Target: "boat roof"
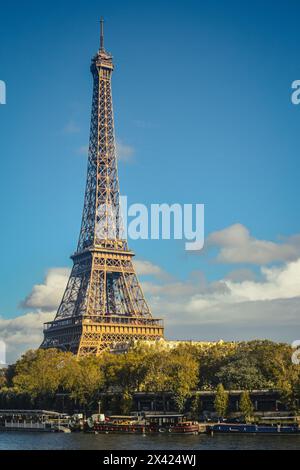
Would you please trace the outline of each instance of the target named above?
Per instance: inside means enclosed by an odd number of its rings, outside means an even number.
[[[145,414],[145,417],[148,418],[169,418],[178,417],[182,417],[185,415],[183,414]]]
[[[111,418],[118,419],[137,419],[137,416],[133,415],[110,415],[107,417]]]
[[[296,419],[299,417],[297,416],[264,416],[259,419],[264,420],[281,420],[292,419]]]
[[[7,414],[11,415],[12,414],[22,414],[37,415],[41,415],[60,416],[69,416],[65,413],[62,413],[53,411],[45,410],[35,410],[17,409],[0,409],[0,414],[2,415]]]

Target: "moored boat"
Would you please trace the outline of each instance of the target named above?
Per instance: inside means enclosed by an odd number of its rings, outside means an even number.
[[[166,432],[173,434],[198,434],[199,426],[197,422],[189,421],[186,418],[183,414],[169,414],[163,413],[165,414],[145,414],[144,419],[148,430],[153,433],[157,432],[161,433]]]
[[[100,433],[118,433],[141,434],[166,433],[175,434],[197,434],[199,429],[198,423],[185,420],[184,415],[174,414],[161,414],[163,415],[153,414],[154,415],[134,416],[114,416],[106,417],[102,420],[95,421],[90,428],[95,432]]]
[[[246,424],[224,423],[219,423],[206,426],[207,433],[211,434],[218,433],[230,433],[253,434],[270,434],[274,435],[281,434],[300,434],[300,429],[298,424],[268,425]]]
[[[69,416],[65,414],[46,410],[22,410],[6,409],[4,410],[0,410],[0,431],[44,432],[70,432],[69,425]]]
[[[170,433],[175,434],[198,434],[199,430],[199,426],[198,423],[190,421],[186,421],[186,422],[179,423],[176,425],[170,426],[169,431]]]

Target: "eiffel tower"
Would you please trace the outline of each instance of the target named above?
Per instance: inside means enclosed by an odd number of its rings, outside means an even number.
[[[87,179],[80,236],[76,252],[71,256],[73,267],[61,302],[54,321],[44,324],[44,338],[41,348],[56,348],[74,353],[80,356],[90,354],[98,355],[104,350],[123,350],[136,340],[156,340],[162,338],[164,333],[162,320],[153,318],[136,275],[132,260],[134,254],[128,247],[123,235],[119,197],[119,187],[115,143],[111,83],[112,72],[114,68],[112,57],[104,48],[103,20],[101,19],[100,48],[92,60],[91,71],[93,78],[93,92],[88,160]]]

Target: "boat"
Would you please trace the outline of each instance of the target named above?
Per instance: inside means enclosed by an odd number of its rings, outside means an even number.
[[[0,431],[12,431],[35,432],[70,432],[68,424],[69,419],[68,415],[52,411],[42,410],[17,410],[13,409],[9,410],[0,410]]]
[[[144,434],[145,430],[145,423],[138,421],[137,417],[131,415],[125,416],[126,415],[100,416],[94,415],[89,419],[88,419],[86,424],[85,431],[89,432],[102,433],[107,433],[105,434],[114,433]]]
[[[197,422],[187,421],[185,422],[179,423],[176,425],[170,426],[169,431],[170,433],[175,434],[198,434],[199,430],[199,426]]]
[[[146,427],[140,424],[126,423],[112,423],[106,422],[104,423],[95,423],[93,429],[95,433],[103,433],[107,434],[114,433],[140,434],[144,434],[146,431]]]
[[[287,424],[269,425],[249,424],[243,423],[239,424],[231,423],[219,423],[215,424],[209,425],[206,428],[207,433],[212,435],[215,433],[225,433],[256,434],[270,434],[274,435],[281,434],[300,434],[300,429],[298,424]]]
[[[144,418],[150,432],[166,433],[175,434],[198,434],[199,426],[197,422],[187,420],[183,414],[156,414],[148,415],[146,414]]]
[[[106,416],[101,420],[97,420],[93,422],[89,421],[87,431],[90,432],[91,430],[96,433],[117,433],[140,434],[168,433],[173,434],[198,434],[199,427],[198,423],[186,420],[184,415],[178,414],[151,414],[153,415],[133,416]]]

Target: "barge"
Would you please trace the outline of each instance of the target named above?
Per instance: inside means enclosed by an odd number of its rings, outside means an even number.
[[[219,423],[217,424],[208,425],[206,428],[207,433],[211,435],[215,433],[236,434],[238,433],[243,434],[270,434],[274,435],[285,434],[291,435],[292,434],[300,434],[300,429],[298,424],[286,424],[270,425],[248,424],[241,424]]]
[[[169,433],[172,434],[198,434],[199,426],[196,422],[186,420],[183,414],[164,414],[160,415],[154,414],[153,415],[135,416],[112,416],[106,417],[102,420],[93,422],[89,429],[97,433],[117,433],[140,434]]]

